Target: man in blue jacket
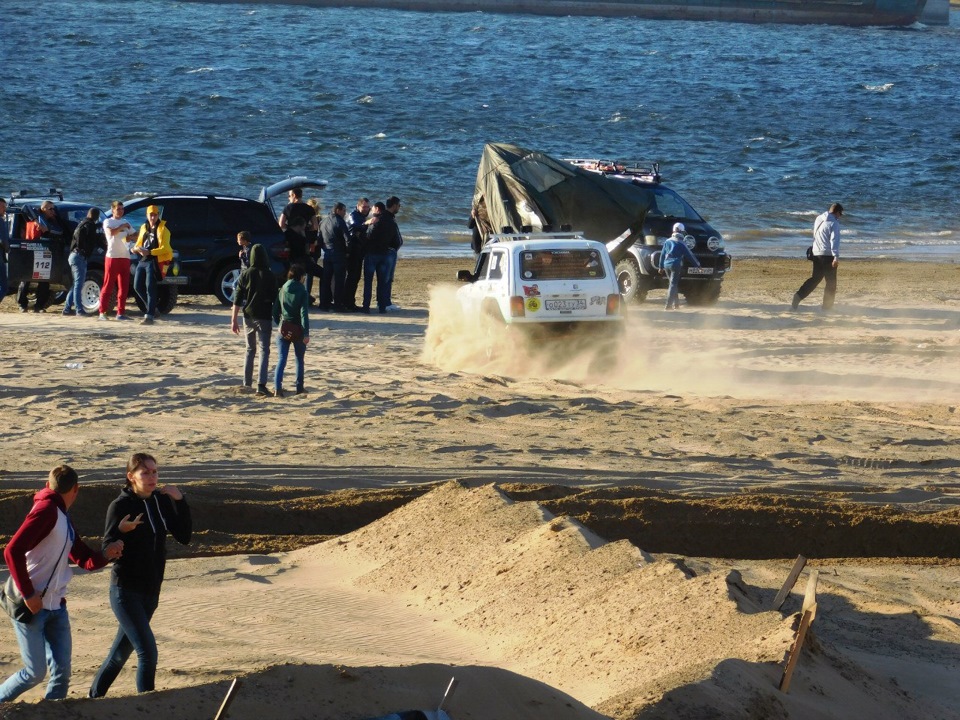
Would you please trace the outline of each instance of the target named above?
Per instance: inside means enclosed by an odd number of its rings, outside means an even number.
[[[673,225],[673,234],[664,244],[660,255],[659,266],[661,273],[666,272],[669,280],[667,297],[665,309],[677,309],[679,305],[679,281],[683,273],[684,264],[685,260],[694,266],[699,267],[700,263],[687,246],[684,241],[685,226],[680,222]]]

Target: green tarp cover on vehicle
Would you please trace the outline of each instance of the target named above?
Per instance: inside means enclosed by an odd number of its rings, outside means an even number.
[[[606,243],[630,231],[625,240],[609,250],[615,259],[640,237],[645,215],[652,202],[652,192],[646,188],[586,170],[540,152],[509,144],[487,143],[484,148],[478,170],[472,205],[474,231],[473,248],[477,253],[490,234],[502,232],[508,226],[518,233],[527,225],[537,232],[547,225],[557,232],[567,225],[570,230],[583,233],[585,237]]]

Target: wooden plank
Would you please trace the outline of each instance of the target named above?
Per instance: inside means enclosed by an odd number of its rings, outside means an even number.
[[[813,568],[810,573],[806,587],[802,610],[805,611],[812,608],[816,608],[816,593],[818,581],[819,571]],[[810,618],[812,623],[814,618]]]
[[[454,675],[450,680],[443,697],[438,706],[438,712],[444,710],[444,706],[450,701],[459,683]]]
[[[222,720],[227,717],[227,712],[231,703],[241,684],[239,678],[235,678],[232,683],[214,719],[215,720]]]
[[[794,586],[806,563],[806,559],[803,555],[798,555],[793,567],[781,589],[774,600],[773,609],[779,610],[787,596]]]
[[[792,645],[788,655],[787,662],[778,688],[783,692],[788,693],[793,673],[799,657],[806,634],[811,624],[816,613],[816,602],[812,607],[804,611]]]

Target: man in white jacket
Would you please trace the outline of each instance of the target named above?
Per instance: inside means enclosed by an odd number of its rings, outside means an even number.
[[[826,282],[822,306],[824,310],[831,310],[836,293],[840,238],[840,219],[843,214],[842,204],[833,203],[827,212],[820,215],[815,220],[813,232],[812,258],[813,266],[812,276],[801,286],[792,299],[792,309],[796,310],[802,300],[808,296],[824,278]]]
[[[101,568],[122,554],[123,541],[112,542],[101,552],[93,550],[82,541],[66,513],[78,496],[79,486],[77,473],[70,466],[62,465],[50,471],[46,488],[35,495],[34,505],[4,551],[4,556],[14,582],[33,615],[28,621],[12,620],[24,667],[0,685],[0,702],[8,702],[43,681],[49,665],[50,676],[45,699],[62,699],[66,697],[70,681],[72,644],[65,597],[72,574],[68,564],[71,560],[86,571]]]

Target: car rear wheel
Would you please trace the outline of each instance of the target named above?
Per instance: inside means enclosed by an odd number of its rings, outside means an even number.
[[[620,293],[625,303],[639,303],[645,301],[650,287],[649,283],[640,270],[639,264],[634,258],[629,257],[618,262],[615,269]]]
[[[232,305],[236,288],[241,272],[239,264],[226,266],[217,273],[214,284],[214,293],[222,305]]]
[[[158,285],[157,310],[158,314],[169,314],[177,304],[178,296],[178,289],[176,285]],[[131,292],[131,296],[134,301],[141,312],[146,312],[146,306],[135,292]]]
[[[99,267],[88,267],[84,282],[81,287],[79,305],[83,310],[89,314],[97,314],[99,310],[99,300],[103,282],[103,269]]]

